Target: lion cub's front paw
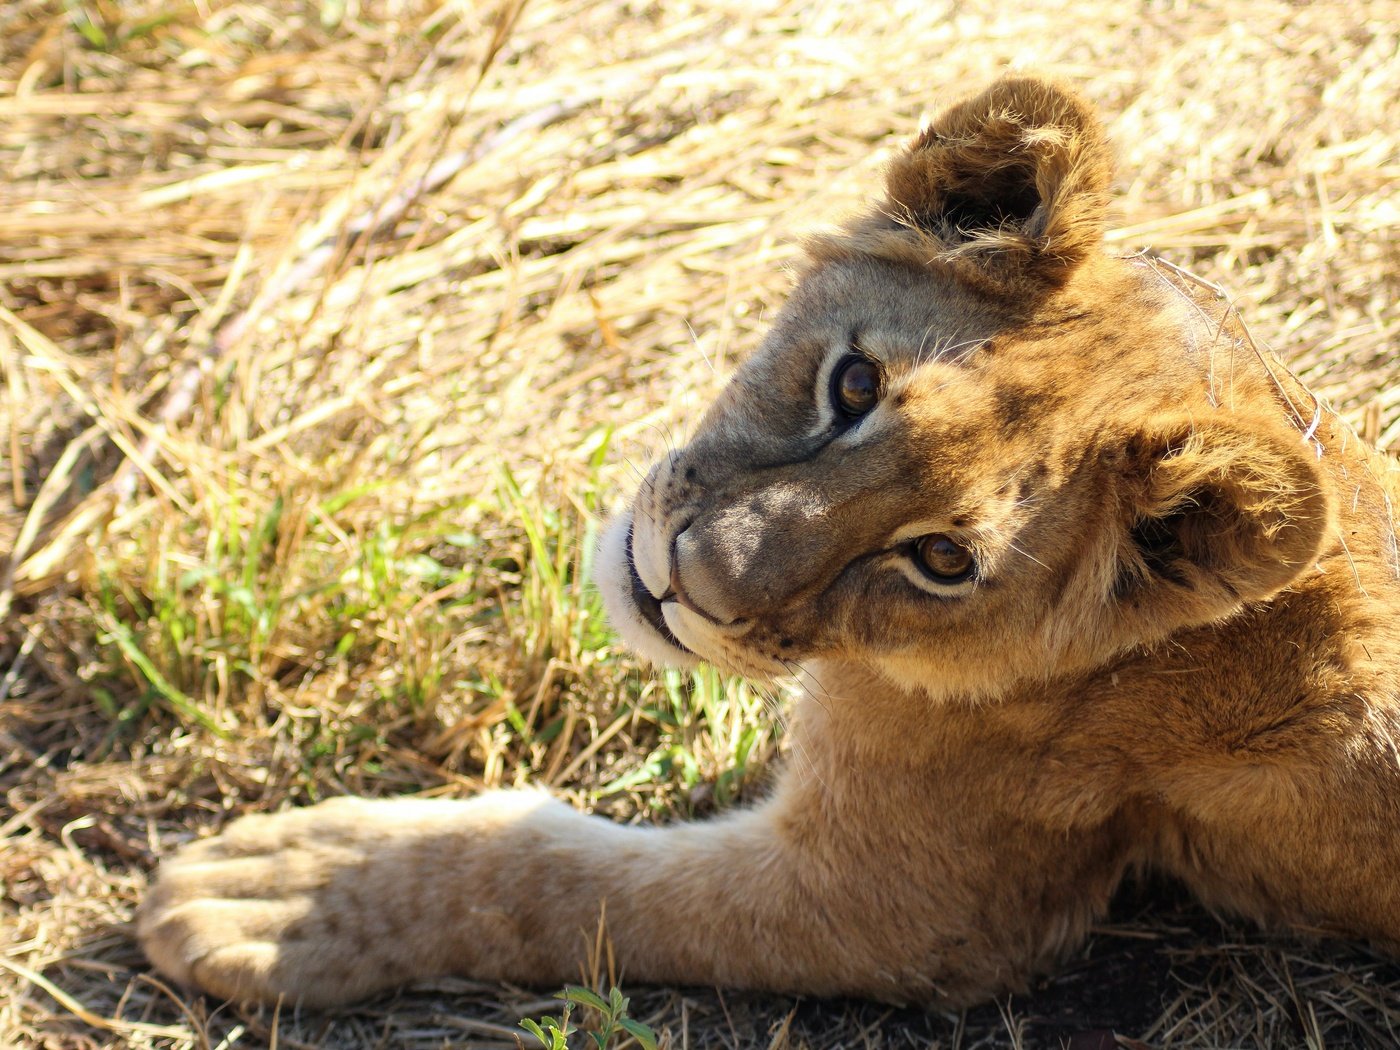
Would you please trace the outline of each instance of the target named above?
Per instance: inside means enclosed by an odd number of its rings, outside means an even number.
[[[219,836],[187,846],[163,864],[137,918],[137,932],[148,956],[165,974],[230,999],[274,1001],[281,995],[313,1006],[339,1003],[441,971],[452,948],[440,914],[451,885],[450,861],[464,835],[460,820],[470,803],[338,799],[306,809],[236,820]]]

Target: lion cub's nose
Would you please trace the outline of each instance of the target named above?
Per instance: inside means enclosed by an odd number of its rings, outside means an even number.
[[[843,529],[833,526],[832,506],[823,493],[811,487],[788,483],[772,485],[743,495],[692,520],[672,541],[670,587],[687,598],[687,607],[719,624],[733,624],[770,613],[813,585],[833,576],[847,560]]]
[[[682,578],[680,552],[682,533],[673,545],[671,556],[671,571],[667,593],[661,597],[661,601],[673,600],[683,607],[711,622],[726,625],[733,622],[733,618],[717,615],[708,608],[702,606],[692,599]],[[696,564],[692,556],[692,565]]]
[[[693,522],[675,537],[672,545],[670,587],[678,603],[711,621],[720,624],[732,624],[762,610],[772,602],[774,588],[775,560],[766,549],[764,530],[752,507],[741,505]]]
[[[672,546],[668,597],[701,617],[718,624],[730,624],[737,618],[733,610],[733,601],[726,598],[723,573],[715,573],[712,547],[706,540],[703,530],[691,526],[677,535]]]

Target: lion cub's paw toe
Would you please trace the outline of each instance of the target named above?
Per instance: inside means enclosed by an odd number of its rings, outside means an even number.
[[[188,845],[162,864],[136,919],[136,933],[152,963],[166,975],[226,998],[272,1002],[281,997],[311,1005],[328,1005],[348,1001],[415,977],[425,955],[412,930],[395,928],[404,911],[384,905],[397,877],[395,853],[374,848],[393,835],[374,804],[356,800],[340,800],[285,814],[239,818],[217,837]]]

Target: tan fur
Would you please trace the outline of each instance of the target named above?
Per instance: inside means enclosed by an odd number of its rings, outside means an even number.
[[[417,977],[449,973],[550,985],[573,978],[601,913],[626,978],[963,1004],[1020,986],[1078,943],[1129,869],[1154,868],[1184,879],[1207,903],[1298,930],[1400,945],[1400,568],[1390,507],[1400,491],[1387,465],[1182,278],[1146,257],[1113,258],[1101,246],[1108,149],[1086,103],[1056,84],[1016,77],[950,109],[890,167],[887,199],[840,234],[813,241],[810,266],[765,343],[703,420],[691,444],[662,461],[603,545],[604,591],[618,626],[651,656],[770,675],[799,667],[809,693],[794,715],[792,760],[767,802],[709,823],[658,829],[619,828],[534,793],[494,793],[465,802],[339,800],[278,816],[246,818],[166,861],[140,914],[139,934],[153,962],[168,975],[228,997],[334,1004]],[[880,404],[854,426],[834,415],[827,376],[852,351],[879,362]],[[913,540],[948,533],[976,553],[977,579],[950,587],[927,580],[911,562]]]

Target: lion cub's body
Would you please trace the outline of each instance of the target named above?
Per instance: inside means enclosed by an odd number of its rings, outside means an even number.
[[[812,262],[769,338],[683,448],[660,463],[603,545],[601,583],[618,629],[650,658],[683,663],[700,657],[757,675],[801,667],[807,693],[794,718],[792,760],[768,802],[710,823],[665,829],[618,828],[531,793],[496,793],[466,802],[337,802],[279,816],[248,818],[167,861],[139,920],[145,948],[163,971],[226,996],[335,1003],[419,976],[450,972],[547,984],[569,980],[606,904],[607,932],[628,978],[963,1004],[1017,986],[1079,942],[1129,868],[1173,873],[1212,904],[1297,930],[1400,944],[1400,565],[1391,510],[1397,476],[1190,282],[1150,258],[1111,258],[1100,247],[1108,165],[1099,125],[1075,96],[1037,80],[1008,80],[945,113],[892,167],[883,206],[812,248]]]

